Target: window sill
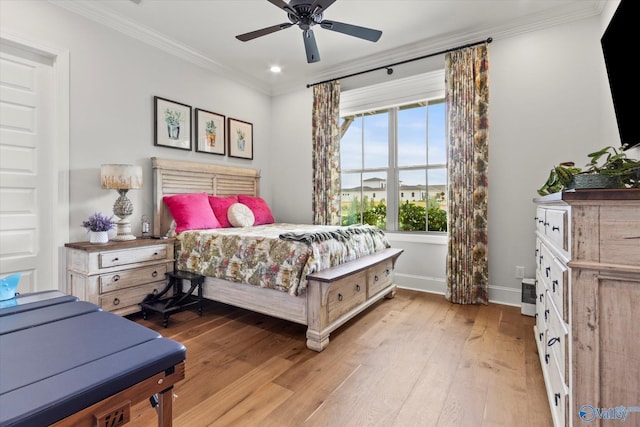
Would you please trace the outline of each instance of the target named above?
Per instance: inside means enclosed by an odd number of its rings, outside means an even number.
[[[448,241],[448,234],[428,234],[420,233],[398,232],[384,232],[390,242],[404,242],[417,243],[439,245],[446,245]]]

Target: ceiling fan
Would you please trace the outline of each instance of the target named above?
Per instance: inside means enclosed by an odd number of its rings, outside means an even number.
[[[239,35],[235,38],[244,42],[291,27],[291,26],[296,25],[303,30],[303,37],[308,64],[309,63],[319,62],[320,58],[312,27],[317,24],[322,28],[360,38],[374,42],[378,41],[382,34],[382,31],[372,29],[344,23],[330,20],[323,20],[323,12],[337,0],[292,0],[288,3],[282,0],[267,0],[286,12],[290,22],[287,22]]]

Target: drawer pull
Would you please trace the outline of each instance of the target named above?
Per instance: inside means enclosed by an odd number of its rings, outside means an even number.
[[[544,334],[545,333],[539,333],[539,340],[542,341]]]
[[[550,358],[549,354],[545,354],[545,363],[548,364],[549,362],[549,356]]]
[[[538,223],[544,224],[544,222],[541,218],[540,220],[539,218]]]
[[[119,298],[114,298],[113,303],[115,305],[119,305],[120,303],[120,302]]]
[[[550,267],[546,267],[545,270],[546,277],[549,277],[550,273]]]
[[[158,273],[159,272],[155,271],[152,273],[152,277],[154,278],[157,277]]]
[[[154,252],[153,256],[158,256],[158,253],[156,252]]]
[[[343,296],[342,294],[338,294],[338,301],[342,301],[343,300]]]
[[[555,294],[556,290],[556,286],[558,285],[558,281],[557,279],[552,281],[552,290]]]
[[[119,258],[117,257],[113,259],[112,262],[116,262],[119,261]]]
[[[543,223],[545,227],[551,224],[547,223],[549,222],[545,222]]]
[[[118,282],[120,280],[120,276],[116,274],[116,275],[113,276],[112,279],[113,282]]]
[[[560,227],[558,226],[552,226],[552,231],[559,231],[560,229]]]
[[[549,310],[550,309],[546,309],[544,312],[545,321],[546,320],[548,320]]]
[[[391,271],[389,270],[391,269],[386,269],[385,272],[387,276],[389,276]]]
[[[376,282],[379,281],[379,277],[376,275],[374,278],[375,283]]]
[[[539,302],[542,303],[543,301],[544,294],[542,292],[539,296]]]
[[[554,337],[549,340],[547,345],[550,346],[551,346],[556,343],[561,341],[560,340],[558,337]]]
[[[358,283],[355,288],[358,293],[361,289],[360,285]]]
[[[557,406],[559,405],[559,401],[561,397],[560,393],[555,393],[554,396],[554,400],[555,406]]]

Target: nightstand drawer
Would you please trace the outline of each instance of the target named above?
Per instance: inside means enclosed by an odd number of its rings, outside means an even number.
[[[104,294],[99,297],[99,305],[106,311],[118,312],[118,310],[123,310],[127,309],[128,313],[139,311],[139,305],[148,294],[157,293],[164,289],[165,285],[165,280],[156,282]]]
[[[167,258],[167,250],[166,245],[158,245],[154,246],[116,251],[110,251],[99,254],[99,264],[100,268],[106,268],[120,266],[147,261],[161,260]]]
[[[166,264],[161,264],[148,267],[121,271],[113,273],[102,275],[99,278],[100,293],[104,293],[126,288],[164,279],[168,269]]]

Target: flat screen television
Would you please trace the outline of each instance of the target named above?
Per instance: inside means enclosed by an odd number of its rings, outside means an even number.
[[[640,40],[638,29],[639,23],[638,15],[636,11],[637,0],[621,0],[619,5],[601,39],[601,43],[619,132],[622,146],[627,149],[640,145],[640,121],[638,117],[638,103],[640,99],[640,74],[633,58],[637,56],[637,44]]]

